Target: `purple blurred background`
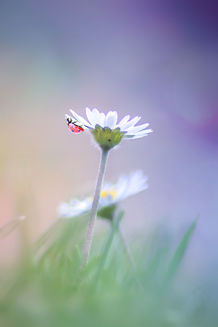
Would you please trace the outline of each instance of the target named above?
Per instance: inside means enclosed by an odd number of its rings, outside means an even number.
[[[146,233],[160,222],[176,231],[182,231],[198,214],[200,218],[190,252],[194,269],[217,262],[218,194],[217,174],[218,170],[218,60],[218,10],[215,2],[187,1],[55,1],[40,1],[1,2],[0,19],[1,30],[0,34],[1,42],[0,66],[1,70],[1,134],[0,187],[1,225],[21,213],[31,217],[31,229],[37,233],[52,222],[56,216],[56,208],[61,201],[93,190],[99,157],[99,153],[88,135],[76,136],[70,134],[65,125],[64,114],[71,108],[83,115],[86,106],[99,108],[106,112],[112,109],[117,110],[121,119],[126,114],[142,116],[142,122],[150,122],[154,133],[146,138],[122,143],[119,149],[112,152],[107,172],[107,180],[115,181],[121,173],[127,173],[140,168],[149,176],[149,190],[122,204],[128,208],[125,226],[132,231],[145,229]]]

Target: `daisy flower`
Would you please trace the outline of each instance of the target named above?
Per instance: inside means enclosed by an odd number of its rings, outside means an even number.
[[[85,129],[89,129],[93,135],[95,140],[101,148],[101,158],[95,191],[93,200],[86,199],[83,201],[74,201],[72,205],[62,204],[62,216],[73,216],[79,212],[85,212],[85,209],[91,211],[84,243],[83,254],[84,262],[87,263],[88,261],[91,245],[93,239],[96,216],[102,206],[102,201],[108,201],[112,204],[115,199],[121,199],[120,194],[116,194],[117,191],[115,187],[115,193],[106,193],[105,200],[102,191],[102,187],[108,155],[111,149],[118,145],[122,139],[135,139],[143,137],[151,133],[152,131],[149,127],[148,123],[137,125],[141,118],[137,116],[131,119],[129,115],[126,115],[118,124],[118,115],[116,111],[109,111],[106,115],[95,108],[91,110],[86,107],[86,119],[70,109],[71,115],[65,115],[68,127],[70,131],[77,134],[85,131]],[[127,198],[128,189],[124,190]],[[125,177],[120,186],[124,185]],[[68,208],[70,213],[68,215]]]
[[[102,189],[100,196],[98,211],[98,215],[102,216],[101,214],[103,209],[110,207],[115,206],[121,201],[148,188],[147,181],[147,177],[143,175],[142,171],[137,171],[127,176],[125,175],[121,176],[115,184],[106,183]],[[75,199],[72,200],[68,203],[62,203],[58,210],[60,218],[71,218],[79,216],[88,213],[91,209],[93,199],[90,196],[81,200]]]
[[[95,139],[100,146],[104,149],[108,150],[119,144],[122,138],[127,139],[135,139],[140,138],[146,136],[153,131],[148,127],[150,123],[145,123],[140,125],[136,125],[140,120],[142,118],[137,116],[131,119],[129,115],[126,115],[118,124],[118,115],[116,111],[109,111],[106,115],[95,108],[91,110],[88,108],[86,108],[86,113],[87,119],[85,119],[72,110],[70,110],[72,116],[65,115],[69,129],[74,133],[78,133],[86,129],[90,129]]]

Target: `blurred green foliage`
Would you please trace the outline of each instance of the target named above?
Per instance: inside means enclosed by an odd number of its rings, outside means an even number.
[[[179,277],[180,267],[196,226],[196,221],[189,227],[175,248],[171,241],[170,237],[159,231],[150,236],[147,240],[138,240],[131,245],[131,250],[135,264],[134,268],[129,261],[119,235],[119,224],[108,224],[108,230],[97,235],[94,241],[92,255],[87,266],[80,271],[81,257],[81,249],[88,217],[84,216],[73,219],[59,220],[52,225],[34,244],[28,245],[28,251],[24,250],[15,266],[9,271],[2,267],[0,286],[1,290],[0,299],[0,326],[6,327],[21,326],[39,327],[90,326],[96,327],[111,326],[146,326],[181,327],[218,326],[217,313],[210,308],[210,303],[205,303],[204,298],[193,292],[184,278]],[[15,223],[4,228],[13,231]],[[7,237],[2,228],[0,237]],[[19,224],[15,225],[20,228]]]

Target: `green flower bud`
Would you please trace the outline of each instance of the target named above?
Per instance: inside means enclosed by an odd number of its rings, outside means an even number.
[[[117,208],[117,205],[115,204],[108,206],[101,208],[103,209],[98,210],[98,216],[105,219],[112,220],[113,220],[114,216],[115,216],[115,212]]]

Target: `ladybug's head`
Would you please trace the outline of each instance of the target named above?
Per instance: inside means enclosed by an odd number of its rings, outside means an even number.
[[[68,126],[71,122],[72,124],[72,118],[71,117],[67,117],[67,119],[66,119]]]

